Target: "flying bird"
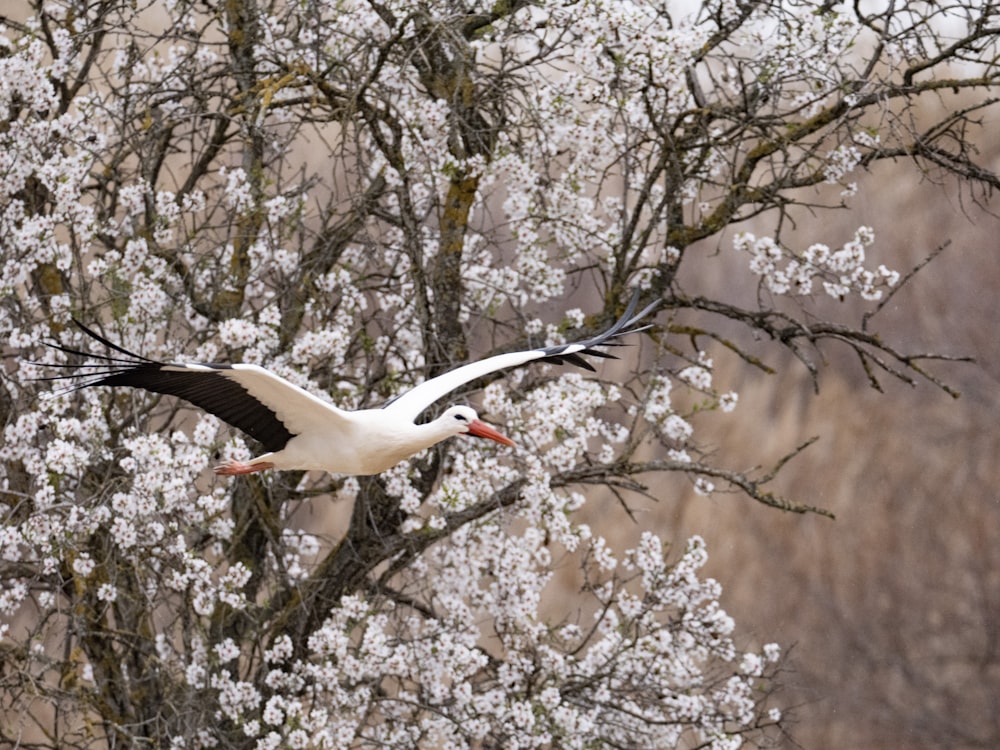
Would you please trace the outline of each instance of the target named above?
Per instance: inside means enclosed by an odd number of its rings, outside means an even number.
[[[650,327],[635,325],[657,306],[657,300],[636,314],[638,295],[636,291],[622,317],[609,329],[585,341],[500,354],[464,365],[415,386],[381,407],[352,411],[342,410],[256,364],[162,363],[130,352],[74,320],[83,332],[125,357],[90,354],[55,344],[49,346],[68,353],[102,360],[97,364],[81,365],[92,369],[89,373],[57,376],[44,379],[92,378],[73,387],[127,386],[179,397],[201,408],[259,441],[268,452],[248,461],[230,461],[215,467],[215,474],[230,476],[248,474],[265,470],[319,470],[337,474],[371,475],[383,472],[403,460],[449,437],[464,434],[514,446],[513,441],[479,419],[475,409],[462,405],[451,406],[438,418],[419,425],[414,420],[429,406],[462,385],[489,374],[540,360],[558,364],[567,363],[593,371],[592,365],[581,355],[617,358],[596,348],[619,345],[618,338]]]

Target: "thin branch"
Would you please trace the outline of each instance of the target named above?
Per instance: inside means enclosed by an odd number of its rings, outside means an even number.
[[[758,479],[751,478],[746,473],[725,469],[700,462],[659,459],[637,462],[621,462],[608,466],[587,466],[561,473],[552,479],[552,487],[580,484],[603,484],[609,475],[623,475],[632,476],[645,473],[668,472],[692,474],[719,479],[740,490],[750,498],[765,505],[782,510],[801,514],[812,513],[835,519],[833,512],[823,508],[794,502],[761,488],[768,483],[785,464],[812,444],[816,438],[811,438],[780,459],[773,469]]]

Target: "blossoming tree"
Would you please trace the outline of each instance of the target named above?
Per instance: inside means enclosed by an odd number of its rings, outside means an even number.
[[[668,544],[649,529],[634,549],[614,549],[605,530],[580,524],[573,512],[602,488],[630,509],[667,473],[689,477],[700,494],[728,490],[782,510],[824,512],[767,490],[776,469],[740,473],[709,453],[694,431],[737,416],[737,396],[713,382],[713,357],[734,356],[767,372],[766,351],[738,328],[789,350],[810,369],[827,341],[853,350],[874,387],[885,377],[938,381],[926,361],[877,336],[873,317],[909,277],[880,263],[873,230],[861,226],[852,237],[792,236],[791,226],[824,208],[849,208],[858,173],[888,159],[909,159],[919,175],[953,173],[967,179],[972,197],[999,184],[970,147],[969,134],[995,99],[1000,8],[972,0],[844,7],[796,0],[686,4],[583,0],[576,2],[227,1],[28,0],[22,17],[4,17],[0,43],[0,320],[7,358],[0,388],[0,650],[0,740],[35,747],[733,747],[774,737],[782,716],[768,698],[780,660],[777,646],[742,652],[715,581],[698,576],[707,554],[699,538]],[[466,394],[520,444],[515,452],[453,439],[375,478],[281,475],[218,480],[206,469],[220,457],[248,456],[250,448],[216,419],[166,398],[121,391],[61,390],[39,380],[66,357],[43,342],[86,348],[73,316],[149,358],[257,362],[347,408],[374,406],[468,358],[585,335],[615,319],[634,289],[662,304],[654,326],[618,365],[583,374],[543,365],[477,384]],[[354,502],[349,528],[339,536],[305,531],[299,511],[329,498]],[[542,600],[557,564],[577,566],[581,599],[562,605]],[[735,267],[732,298],[709,294],[698,282],[713,263]],[[855,296],[869,304],[862,320],[843,320],[828,306]]]

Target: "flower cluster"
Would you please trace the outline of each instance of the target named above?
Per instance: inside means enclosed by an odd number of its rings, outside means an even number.
[[[819,280],[828,296],[840,299],[854,292],[867,300],[880,300],[885,289],[893,288],[899,281],[901,274],[880,264],[874,271],[865,267],[866,251],[874,242],[874,232],[868,227],[863,226],[856,231],[852,240],[835,250],[821,243],[813,244],[801,253],[795,253],[783,247],[769,237],[758,238],[749,233],[740,233],[734,240],[735,249],[750,256],[749,266],[751,271],[760,277],[772,294],[804,296],[811,294],[815,282]]]
[[[663,543],[650,533],[617,564],[605,564],[603,579],[590,582],[599,607],[593,623],[547,628],[539,610],[549,560],[539,535],[530,530],[521,538],[487,527],[461,531],[461,543],[442,548],[414,575],[438,574],[432,605],[439,615],[433,620],[409,614],[406,609],[356,596],[344,597],[310,638],[307,656],[293,658],[289,640],[281,635],[268,651],[270,698],[221,669],[211,677],[226,716],[258,740],[257,747],[339,747],[349,741],[392,747],[439,746],[467,747],[487,741],[510,747],[585,747],[594,742],[675,746],[689,739],[711,748],[738,747],[741,739],[731,728],[752,723],[758,709],[759,685],[773,674],[781,649],[771,643],[760,652],[738,652],[731,638],[734,622],[718,605],[719,585],[698,575],[707,558],[703,541],[694,537],[678,560],[669,563]],[[495,623],[493,637],[506,654],[503,661],[492,660],[481,647],[478,622],[485,613]],[[470,564],[480,573],[478,585],[457,572]],[[781,713],[774,708],[768,720],[777,721]]]

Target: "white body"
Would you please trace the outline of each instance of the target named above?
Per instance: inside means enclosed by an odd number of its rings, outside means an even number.
[[[421,425],[396,420],[391,412],[384,409],[369,409],[345,414],[345,418],[299,434],[292,438],[283,450],[263,455],[247,463],[270,463],[275,470],[319,470],[340,474],[373,475],[384,471],[411,456],[447,438],[460,433],[453,418],[447,413],[435,421]],[[472,414],[469,422],[476,419],[475,411],[467,407],[452,407],[465,409]]]
[[[370,475],[382,472],[411,456],[449,437],[465,434],[489,438],[508,445],[514,443],[478,420],[475,410],[466,406],[453,406],[438,418],[426,424],[415,424],[413,420],[431,403],[463,383],[503,366],[484,369],[483,365],[494,360],[519,363],[534,352],[519,352],[472,363],[421,384],[383,408],[348,412],[328,403],[259,366],[238,364],[223,370],[200,365],[171,365],[170,368],[211,370],[213,374],[235,380],[255,399],[274,411],[276,416],[294,435],[282,450],[264,454],[246,463],[234,463],[220,467],[223,474],[241,474],[271,468],[279,470],[319,470],[337,474]],[[442,379],[454,383],[443,390]]]

